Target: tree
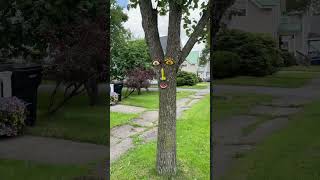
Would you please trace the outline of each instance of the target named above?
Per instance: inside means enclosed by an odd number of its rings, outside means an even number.
[[[309,9],[315,14],[319,14],[320,12],[320,1],[316,0],[287,0],[286,3],[287,10],[288,12],[301,11],[306,11],[304,10]]]
[[[207,42],[204,49],[202,51],[201,55],[199,59],[199,64],[200,66],[204,66],[209,62],[210,52],[210,47],[208,42]]]
[[[138,67],[131,70],[129,70],[127,74],[127,78],[125,84],[125,85],[128,89],[127,93],[128,92],[130,88],[131,90],[130,94],[129,94],[125,96],[127,97],[131,94],[136,90],[138,93],[139,96],[141,93],[141,89],[144,88],[148,89],[150,86],[150,80],[153,80],[154,76],[154,74],[153,70],[144,68],[142,67]]]
[[[40,0],[11,0],[9,1],[1,1],[0,12],[0,33],[8,36],[0,36],[0,56],[3,58],[13,58],[21,56],[25,59],[29,57],[39,63],[45,64],[47,75],[57,81],[56,90],[61,84],[65,84],[65,97],[63,101],[58,103],[51,111],[54,112],[59,108],[67,101],[76,95],[86,91],[90,99],[90,104],[95,105],[98,93],[97,82],[103,78],[107,72],[106,63],[107,51],[107,45],[109,30],[106,26],[107,22],[106,13],[110,10],[106,6],[107,2],[100,0],[83,0],[79,1],[73,0],[50,0],[46,1]],[[122,9],[116,8],[112,5],[111,11],[115,14],[123,14]],[[116,32],[119,23],[115,23],[110,29]],[[43,61],[48,54],[51,58],[49,62]],[[56,91],[52,94],[53,99]],[[119,21],[125,20],[125,17]],[[84,85],[85,89],[81,89]]]
[[[117,52],[113,54],[112,59],[111,78],[114,79],[122,80],[126,77],[128,72],[133,70],[138,67],[149,69],[152,67],[152,63],[151,58],[149,54],[148,48],[144,39],[140,39],[136,40],[131,40],[127,41],[124,45],[118,47],[120,48],[113,50]]]
[[[158,0],[156,6],[153,6],[152,0],[131,0],[133,8],[139,5],[142,17],[142,24],[150,54],[153,61],[159,61],[161,65],[155,66],[155,69],[159,82],[163,81],[162,75],[165,74],[167,87],[166,89],[160,89],[159,98],[160,98],[159,111],[158,142],[157,140],[157,172],[161,175],[172,175],[176,173],[176,97],[177,71],[179,70],[179,66],[183,63],[195,44],[196,43],[206,37],[206,27],[209,22],[210,11],[214,8],[208,4],[213,4],[214,0],[210,0],[209,3],[203,2],[201,3],[197,0],[181,0],[177,1],[173,0]],[[169,19],[168,38],[166,51],[165,55],[161,46],[158,28],[158,15],[163,15],[167,13],[169,14]],[[184,21],[183,27],[186,29],[190,37],[185,46],[184,47],[180,47],[181,40],[180,35],[182,20]],[[190,9],[196,9],[199,8],[202,10],[200,21],[191,20],[188,16],[190,15]],[[221,19],[225,9],[216,9],[218,17]],[[225,1],[217,1],[228,7],[230,4]],[[165,63],[173,59],[174,65],[168,65]],[[220,8],[222,6],[218,4]]]

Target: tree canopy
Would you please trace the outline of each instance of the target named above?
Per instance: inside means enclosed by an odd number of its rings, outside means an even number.
[[[114,79],[123,80],[126,76],[128,72],[136,68],[145,68],[150,69],[151,67],[152,62],[150,56],[147,45],[144,39],[139,39],[137,40],[130,40],[126,42],[121,46],[117,48],[119,49],[114,49],[114,53],[112,57],[112,64],[111,73],[112,77],[110,78]]]

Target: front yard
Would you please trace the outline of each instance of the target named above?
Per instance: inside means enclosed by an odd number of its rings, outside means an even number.
[[[82,175],[87,175],[89,172],[88,167],[83,166],[71,165],[53,165],[37,163],[32,162],[28,161],[8,160],[0,159],[0,169],[1,179],[6,180],[46,180],[71,180]]]
[[[59,138],[71,140],[99,144],[106,144],[107,132],[106,128],[108,123],[106,119],[106,109],[105,94],[101,94],[99,105],[91,107],[88,104],[88,98],[84,95],[76,96],[55,114],[53,115],[47,115],[47,109],[49,102],[50,94],[48,93],[40,92],[38,96],[38,118],[34,127],[28,127],[25,132],[32,135]],[[60,93],[58,97],[59,99],[63,96]]]
[[[151,110],[158,109],[159,105],[159,95],[158,91],[143,91],[142,90],[141,95],[139,95],[135,92],[128,97],[129,98],[125,98],[119,103],[121,104],[140,107],[146,108]],[[188,91],[178,91],[177,94],[177,100],[188,97],[189,96],[195,93],[196,92]]]
[[[177,122],[177,148],[178,166],[179,170],[177,176],[173,179],[209,179],[210,171],[210,153],[209,155],[210,147],[210,110],[209,105],[210,99],[208,95],[205,98],[184,113],[182,117]],[[156,174],[155,163],[156,142],[151,142],[146,144],[141,144],[136,147],[120,158],[119,160],[112,164],[111,171],[111,179],[125,180],[128,179],[162,179]],[[233,114],[244,113],[250,108],[262,100],[268,101],[270,98],[269,96],[259,95],[230,94],[223,97],[216,97],[215,103],[218,105],[215,108],[216,112],[215,116],[220,118],[235,115]]]
[[[179,86],[176,88],[189,89],[205,89],[209,88],[209,82],[202,82],[198,83],[196,85],[192,86]]]
[[[304,107],[302,112],[297,115],[291,117],[289,126],[271,136],[263,143],[257,146],[257,147],[252,153],[243,155],[234,166],[233,170],[223,179],[225,180],[255,180],[259,179],[286,180],[315,180],[320,179],[320,133],[319,129],[320,123],[319,118],[320,114],[319,110],[320,104],[319,100]]]
[[[230,78],[215,80],[215,84],[219,85],[223,84],[224,85],[237,85],[260,86],[277,87],[290,88],[298,88],[304,86],[314,78],[320,76],[320,67],[316,66],[307,67],[299,66],[292,66],[294,67],[284,68],[280,71],[272,75],[267,76],[263,77],[256,77],[242,76],[231,78]]]

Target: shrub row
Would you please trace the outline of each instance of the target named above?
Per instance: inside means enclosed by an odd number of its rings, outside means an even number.
[[[0,98],[0,136],[16,136],[22,133],[25,124],[26,114],[26,104],[22,101],[15,97],[12,97],[8,98]]]
[[[217,50],[214,54],[214,64],[215,68],[214,74],[215,78],[219,78],[230,77],[239,75],[258,76],[262,76],[269,75],[279,70],[280,67],[289,65],[293,64],[294,59],[292,57],[288,58],[290,56],[280,51],[275,40],[271,36],[263,34],[254,33],[250,33],[237,30],[224,30],[219,33],[217,41]]]
[[[177,74],[177,86],[191,86],[196,85],[199,81],[199,79],[196,74],[188,72],[183,71],[179,71]]]

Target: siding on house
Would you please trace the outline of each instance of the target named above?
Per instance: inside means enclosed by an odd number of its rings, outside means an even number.
[[[247,3],[247,12],[246,16],[233,16],[231,20],[228,24],[228,28],[232,29],[236,29],[248,32],[259,33],[264,33],[272,35],[273,37],[277,37],[278,27],[279,21],[281,13],[280,5],[280,1],[275,2],[271,1],[270,2],[266,0],[264,1],[260,1],[258,2],[254,0],[236,0],[238,1],[242,1],[242,3]],[[236,7],[232,7],[236,9],[238,8]]]

